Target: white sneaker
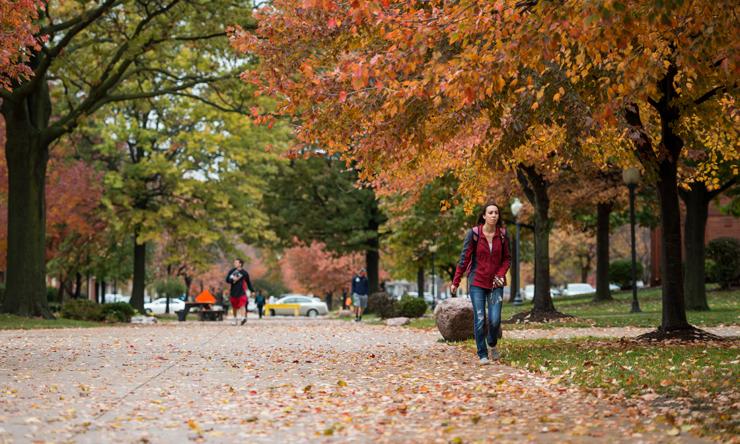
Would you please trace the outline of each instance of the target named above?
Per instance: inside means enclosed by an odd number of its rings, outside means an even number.
[[[479,361],[480,365],[488,365],[490,362],[488,358],[484,357],[479,359],[481,360]]]
[[[499,360],[500,358],[500,354],[496,347],[492,347],[490,351],[490,356],[492,360]]]
[[[232,325],[236,326],[237,324],[238,326],[238,320],[237,318],[233,318]]]

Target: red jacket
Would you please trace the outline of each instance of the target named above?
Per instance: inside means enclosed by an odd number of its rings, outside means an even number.
[[[463,274],[467,271],[470,284],[487,289],[493,289],[493,277],[502,277],[505,281],[505,276],[510,266],[511,259],[508,240],[505,227],[497,228],[492,241],[492,248],[489,249],[488,240],[483,233],[483,226],[481,225],[468,231],[464,241],[462,251],[452,283],[455,287],[459,286]]]

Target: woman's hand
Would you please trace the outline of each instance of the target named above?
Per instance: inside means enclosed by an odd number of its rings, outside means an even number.
[[[458,287],[453,284],[451,284],[449,288],[451,296],[452,295],[456,295]]]
[[[504,278],[496,276],[493,280],[493,284],[494,288],[499,288],[504,286]]]

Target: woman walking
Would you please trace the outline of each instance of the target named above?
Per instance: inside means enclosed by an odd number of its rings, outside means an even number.
[[[474,335],[477,347],[477,354],[482,365],[489,364],[489,355],[486,344],[491,348],[491,359],[498,360],[500,356],[496,347],[500,327],[503,296],[503,288],[506,284],[505,276],[510,266],[510,252],[505,228],[502,224],[498,205],[489,201],[483,208],[476,225],[468,231],[464,241],[462,251],[450,289],[451,293],[455,294],[463,274],[467,272],[474,317]],[[488,331],[485,335],[485,318],[488,318]]]

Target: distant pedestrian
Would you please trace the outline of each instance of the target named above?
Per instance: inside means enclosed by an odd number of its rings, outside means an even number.
[[[259,289],[255,298],[255,302],[257,307],[259,318],[260,320],[263,316],[265,303],[265,298],[263,294],[261,288],[260,291]]]
[[[355,308],[355,316],[356,314],[355,322],[360,322],[362,318],[363,309],[367,308],[368,301],[369,287],[368,280],[366,275],[366,271],[364,268],[359,271],[358,275],[354,275],[352,282],[352,292],[353,304]]]
[[[349,309],[350,303],[349,297],[348,295],[347,288],[343,288],[342,291],[342,309],[347,310],[345,309]]]
[[[240,324],[243,325],[247,322],[247,290],[254,292],[248,272],[243,267],[243,261],[238,258],[234,260],[234,267],[227,273],[226,282],[230,284],[230,302],[234,319],[234,325],[237,325],[239,312],[243,310],[244,314]]]
[[[464,241],[462,251],[450,289],[450,294],[455,294],[460,283],[463,274],[467,272],[474,317],[474,334],[480,364],[489,364],[489,355],[486,342],[491,349],[491,359],[498,360],[500,356],[496,346],[500,329],[501,313],[506,274],[510,265],[510,251],[505,228],[501,222],[499,206],[492,202],[488,202],[479,216],[477,225],[469,230]],[[485,320],[487,316],[488,322],[488,331],[485,335]]]

